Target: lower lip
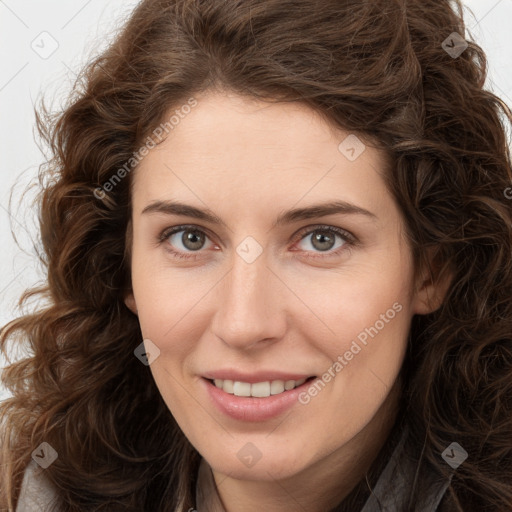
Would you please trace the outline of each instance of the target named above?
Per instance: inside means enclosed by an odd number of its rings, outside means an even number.
[[[291,390],[285,391],[279,394],[266,397],[241,397],[225,392],[221,389],[217,388],[214,384],[205,378],[200,379],[206,387],[206,390],[215,406],[223,413],[237,420],[251,422],[261,422],[279,416],[289,409],[298,402],[298,395],[307,388],[314,379],[309,379],[301,385]]]

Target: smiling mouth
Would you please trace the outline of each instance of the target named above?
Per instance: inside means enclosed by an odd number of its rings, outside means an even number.
[[[256,383],[252,383],[222,379],[206,379],[217,388],[222,390],[226,393],[241,397],[265,398],[271,396],[281,394],[294,389],[316,378],[316,375],[305,379],[297,380],[281,380],[265,381]]]

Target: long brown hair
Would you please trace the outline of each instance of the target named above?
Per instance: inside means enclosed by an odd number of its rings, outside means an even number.
[[[0,510],[14,510],[24,470],[34,449],[46,440],[60,455],[44,472],[61,496],[64,511],[183,511],[192,506],[198,455],[177,425],[161,397],[149,370],[132,353],[142,339],[137,319],[123,303],[124,293],[130,289],[129,245],[130,183],[135,167],[125,167],[170,111],[206,90],[223,89],[268,101],[303,101],[341,128],[366,135],[387,153],[394,164],[385,179],[401,210],[417,270],[428,264],[426,254],[434,254],[431,279],[438,279],[449,269],[454,275],[443,304],[433,314],[413,318],[403,370],[403,403],[420,464],[428,464],[446,475],[449,468],[439,454],[454,440],[470,454],[454,474],[449,490],[451,510],[512,510],[512,172],[506,130],[512,120],[510,109],[496,96],[483,88],[487,70],[485,53],[473,40],[459,56],[449,53],[454,32],[465,37],[461,2],[445,0],[142,0],[108,49],[83,69],[63,111],[51,115],[43,103],[36,113],[37,128],[54,155],[40,170],[42,186],[39,201],[40,231],[47,281],[45,287],[26,291],[20,301],[36,296],[46,298],[46,305],[7,324],[1,331],[0,345],[7,354],[7,342],[28,344],[34,355],[11,364],[3,371],[2,382],[13,396],[0,405],[1,443]]]

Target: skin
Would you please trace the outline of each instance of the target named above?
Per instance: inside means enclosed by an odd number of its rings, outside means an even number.
[[[400,395],[397,378],[404,356],[412,315],[428,313],[438,307],[444,291],[421,273],[415,281],[410,249],[405,240],[403,219],[380,174],[385,170],[386,156],[370,146],[353,162],[337,149],[349,133],[330,125],[313,110],[303,104],[269,104],[224,92],[210,92],[195,97],[198,102],[161,144],[150,150],[133,175],[131,260],[133,292],[125,298],[126,305],[138,316],[143,337],[158,346],[161,355],[149,366],[161,394],[185,434],[211,467],[226,511],[324,511],[340,502],[365,473],[390,433]],[[262,422],[243,422],[230,418],[214,408],[203,388],[200,375],[209,370],[230,367],[249,372],[266,368],[322,376],[365,328],[372,326],[397,302],[403,307],[308,404],[296,404],[281,416]],[[286,210],[340,199],[370,211],[374,216],[338,213],[271,227],[277,216]],[[149,203],[172,199],[214,212],[227,226],[218,225],[191,217],[158,212],[141,213]],[[182,231],[159,242],[163,230],[186,223],[205,232],[204,244],[183,245]],[[235,250],[248,235],[255,239],[264,252],[249,264]],[[249,441],[261,452],[261,458],[252,468],[242,464],[236,454]],[[353,234],[359,242],[351,247],[337,234],[313,230],[319,225],[337,226]],[[315,233],[335,237],[333,247],[313,244]],[[173,257],[168,248],[196,257],[189,260]]]

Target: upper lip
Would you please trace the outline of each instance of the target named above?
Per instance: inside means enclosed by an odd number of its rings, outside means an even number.
[[[289,380],[296,380],[306,379],[315,375],[312,374],[286,373],[281,371],[267,370],[262,370],[257,372],[247,373],[232,369],[222,369],[203,373],[202,376],[207,379],[216,379],[237,381],[249,383],[254,383],[278,380],[288,381]]]

